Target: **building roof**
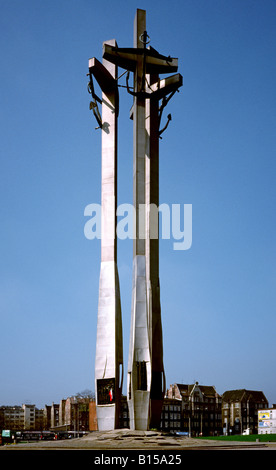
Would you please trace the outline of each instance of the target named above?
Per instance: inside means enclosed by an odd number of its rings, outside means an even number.
[[[209,398],[218,397],[219,395],[216,391],[215,387],[213,386],[200,385],[196,382],[195,384],[175,384],[178,388],[181,395],[181,396],[186,397],[190,395],[195,385],[199,388],[202,394],[206,397],[211,397]]]
[[[200,386],[199,384],[199,387],[202,393],[207,397],[213,397],[218,396],[218,393],[216,391],[214,386]]]
[[[189,395],[191,390],[191,386],[190,385],[182,384],[176,384],[177,388],[178,386],[179,391],[182,396],[187,396]]]
[[[241,401],[245,401],[249,400],[250,401],[268,403],[266,398],[263,392],[261,391],[256,391],[243,389],[240,389],[236,390],[231,390],[224,392],[222,396],[222,400],[225,402]]]

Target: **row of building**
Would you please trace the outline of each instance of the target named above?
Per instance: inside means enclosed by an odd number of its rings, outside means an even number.
[[[276,404],[271,409],[263,392],[242,389],[227,391],[219,395],[214,386],[204,386],[197,382],[193,384],[172,384],[165,395],[161,417],[160,430],[165,432],[184,433],[190,436],[204,436],[211,435],[253,433],[276,433]],[[59,404],[45,405],[44,409],[37,409],[35,405],[25,404],[21,406],[0,406],[0,429],[27,430],[76,431],[97,431],[96,402],[90,397],[81,397],[77,396],[61,400]],[[122,397],[120,417],[120,428],[129,428],[128,407],[126,397]]]
[[[96,410],[95,401],[88,397],[87,398],[75,396],[66,399],[62,399],[59,404],[45,405],[44,409],[38,409],[35,405],[27,404],[20,406],[0,406],[0,429],[10,429],[14,431],[25,430],[31,431],[54,430],[86,431],[97,429],[96,416]]]
[[[199,385],[197,381],[195,384],[188,385],[180,384],[172,384],[167,392],[162,411],[161,428],[164,430],[168,429],[174,432],[183,432],[191,436],[207,435],[236,434],[248,433],[257,434],[263,432],[264,430],[268,433],[276,433],[276,404],[270,410],[268,401],[262,391],[256,391],[243,389],[226,391],[221,395],[218,394],[214,386],[209,386]],[[270,417],[269,426],[264,427],[264,413],[266,413],[266,424],[268,424],[268,412]]]

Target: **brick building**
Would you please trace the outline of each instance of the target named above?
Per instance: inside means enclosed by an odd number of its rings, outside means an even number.
[[[258,433],[258,410],[268,408],[268,402],[263,392],[261,391],[255,391],[243,389],[236,390],[225,391],[222,396],[222,414],[223,434],[242,434],[247,428],[253,434]]]
[[[14,430],[18,429],[25,430],[30,430],[34,431],[43,429],[44,423],[44,411],[37,409],[35,405],[25,404],[21,406],[0,406],[0,428],[5,429],[9,429]]]
[[[165,397],[164,399],[161,416],[161,420],[160,427],[163,431],[178,432],[182,431],[182,400],[179,398],[169,398]]]
[[[214,386],[199,385],[196,381],[195,384],[172,384],[167,392],[166,398],[174,401],[171,405],[171,407],[178,407],[181,403],[181,418],[179,431],[183,432],[190,436],[209,435],[218,435],[222,433],[221,410],[221,397],[216,391]],[[179,425],[179,418],[174,416],[174,419],[170,422],[176,421],[177,425],[173,424],[175,430]],[[166,429],[166,424],[164,428],[164,423],[162,420],[162,425],[163,429]],[[166,400],[163,405],[166,406]],[[173,413],[176,413],[173,408]]]
[[[96,404],[96,402],[91,400],[89,403],[89,431],[95,431],[98,429],[97,424]]]

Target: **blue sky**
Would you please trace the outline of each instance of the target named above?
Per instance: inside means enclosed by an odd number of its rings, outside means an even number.
[[[0,0],[1,73],[0,78],[1,159],[0,302],[1,328],[0,367],[1,373],[0,404],[12,405],[29,401],[41,407],[86,389],[94,390],[94,366],[100,258],[100,240],[86,240],[84,233],[84,209],[90,203],[100,203],[100,133],[89,107],[90,97],[87,92],[88,59],[94,56],[101,60],[103,41],[115,38],[121,47],[133,47],[133,24],[136,8],[147,9],[147,30],[153,47],[163,54],[178,57],[183,86],[170,102],[164,114],[171,112],[172,120],[160,143],[160,203],[193,204],[193,244],[189,251],[173,251],[173,240],[160,240],[160,274],[162,319],[164,335],[164,358],[167,384],[178,382],[214,385],[220,394],[227,390],[241,388],[263,390],[270,404],[276,403],[275,356],[276,265],[275,261],[276,79],[276,2],[268,0],[197,0],[148,2],[75,0],[9,0]],[[120,88],[118,188],[119,203],[132,203],[132,121],[128,118],[132,101],[125,89]],[[118,241],[118,258],[123,320],[125,371],[127,367],[131,304],[132,240]]]

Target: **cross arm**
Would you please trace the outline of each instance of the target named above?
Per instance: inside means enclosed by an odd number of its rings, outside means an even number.
[[[120,48],[104,44],[103,47],[103,58],[104,58],[122,68],[133,72],[135,71],[137,62],[138,60],[138,56],[143,55],[145,56],[145,61],[146,73],[153,74],[151,73],[160,74],[165,73],[176,72],[178,68],[178,59],[164,56],[160,54],[156,51],[151,49],[141,48]]]
[[[177,91],[179,87],[183,86],[183,78],[181,74],[176,74],[158,81],[150,86],[150,90],[152,93],[152,97],[153,97],[159,100],[163,98],[170,93]]]
[[[117,82],[112,76],[108,70],[104,67],[104,65],[95,58],[91,58],[90,60],[89,58],[89,73],[90,73],[94,76],[103,92],[108,92],[111,90],[117,91],[118,94],[117,86]]]

